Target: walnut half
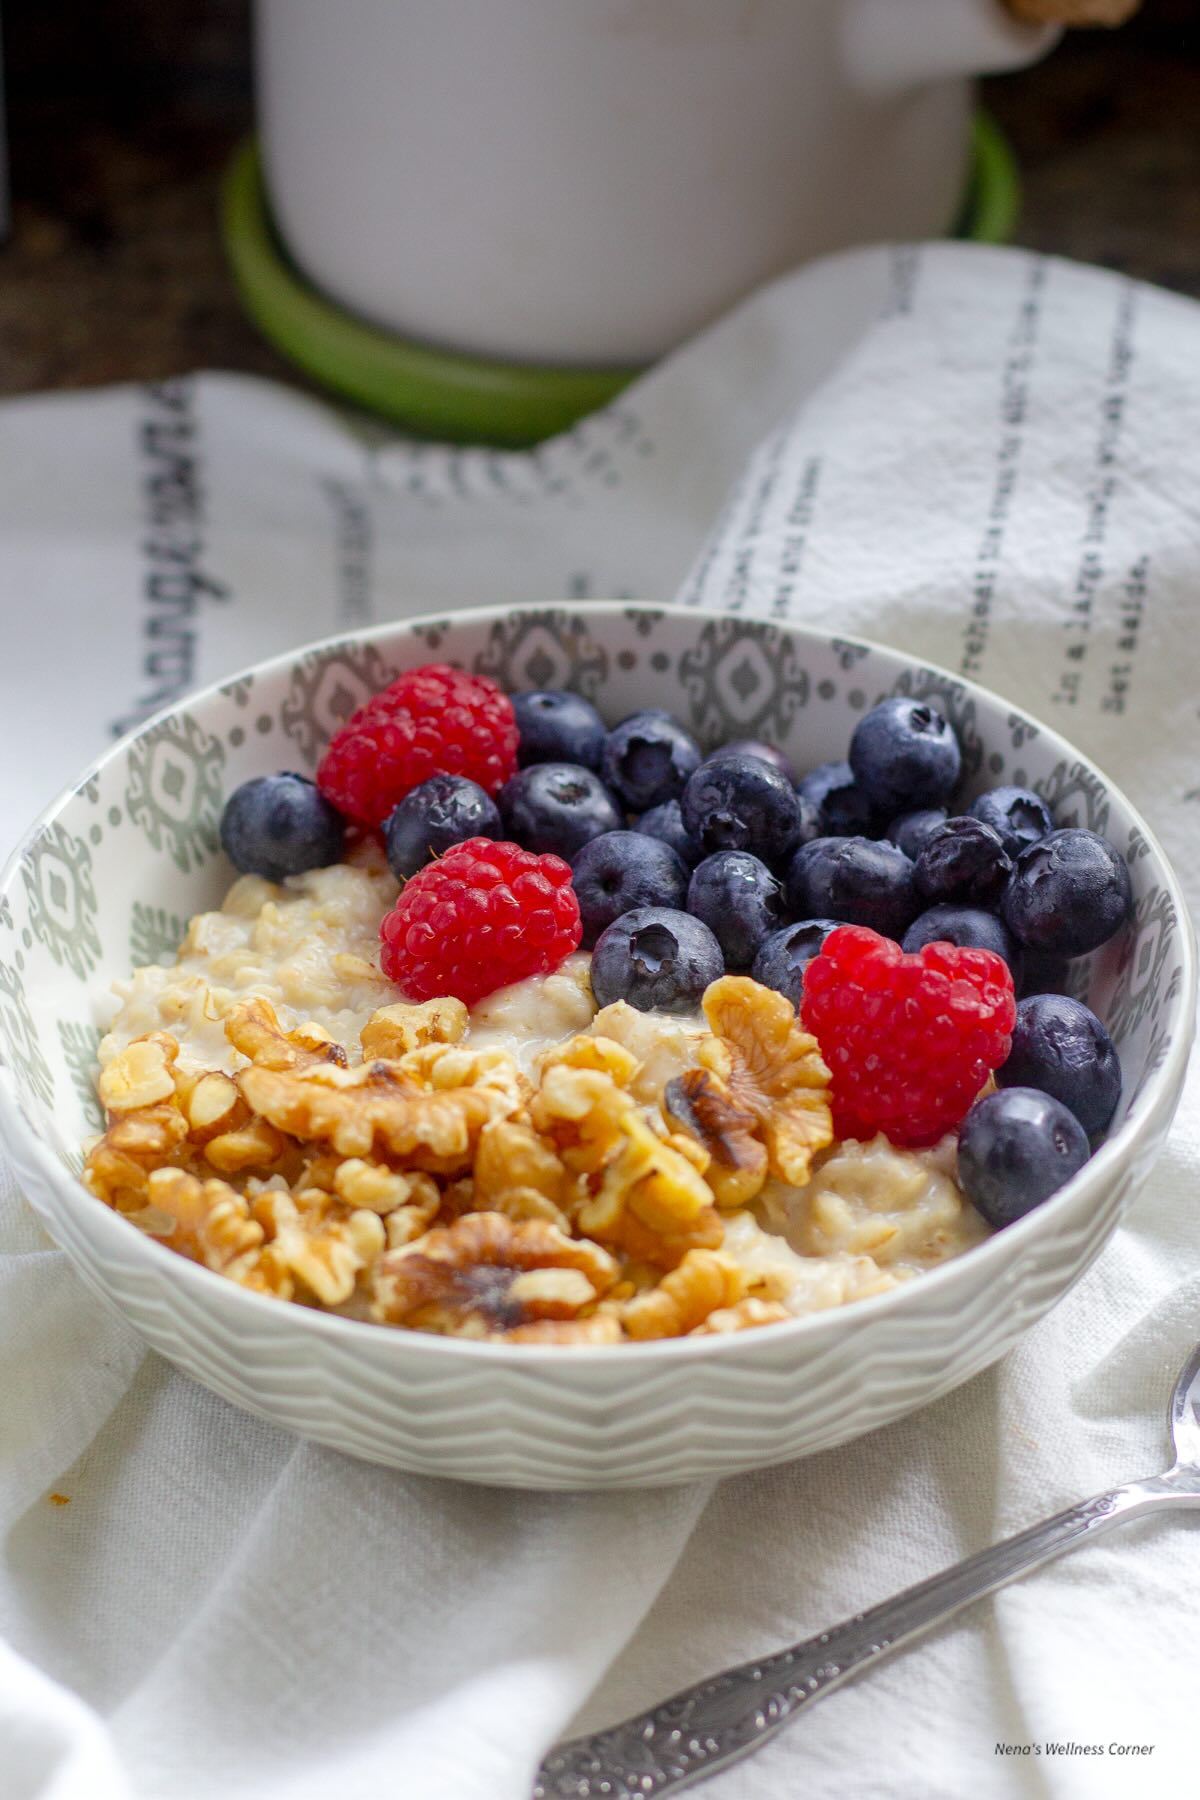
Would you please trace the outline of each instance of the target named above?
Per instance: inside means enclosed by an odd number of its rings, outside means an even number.
[[[436,1227],[411,1246],[382,1257],[375,1280],[374,1316],[383,1321],[455,1336],[502,1337],[540,1321],[572,1322],[615,1282],[618,1265],[600,1246],[570,1238],[541,1219],[516,1222],[498,1213],[467,1213],[449,1227]]]
[[[829,1094],[830,1074],[814,1037],[804,1031],[786,997],[745,977],[727,975],[709,986],[702,1002],[713,1036],[701,1044],[697,1059],[723,1082],[734,1102],[754,1114],[766,1149],[770,1173],[793,1186],[802,1186],[809,1179],[814,1155],[834,1140]]]

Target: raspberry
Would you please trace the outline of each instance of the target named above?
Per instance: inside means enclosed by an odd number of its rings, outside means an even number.
[[[934,942],[906,955],[896,943],[864,927],[843,926],[831,933],[804,973],[802,1016],[831,1070],[835,1135],[866,1140],[881,1130],[897,1145],[919,1146],[932,1143],[961,1122],[990,1074],[1007,1059],[1016,1015],[1012,977],[1004,961],[992,951]]]
[[[492,680],[439,664],[430,664],[408,671],[358,708],[332,738],[317,769],[317,784],[324,795],[346,816],[366,826],[380,826],[405,794],[436,774],[462,775],[492,794],[515,772],[518,735],[512,703]]]
[[[499,988],[527,977],[552,972],[581,943],[582,923],[568,865],[555,855],[537,855],[512,843],[477,837],[463,841],[407,882],[394,909],[384,919],[380,928],[382,971],[414,1002],[451,995],[470,1005]]]

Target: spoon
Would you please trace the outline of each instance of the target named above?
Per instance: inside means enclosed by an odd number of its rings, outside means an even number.
[[[1169,1427],[1176,1459],[1164,1474],[1128,1483],[1075,1505],[983,1551],[806,1641],[725,1671],[680,1692],[658,1706],[614,1726],[553,1748],[540,1767],[532,1800],[651,1800],[686,1787],[749,1755],[806,1706],[976,1600],[1120,1522],[1163,1508],[1200,1505],[1200,1344],[1179,1374],[1170,1402]]]

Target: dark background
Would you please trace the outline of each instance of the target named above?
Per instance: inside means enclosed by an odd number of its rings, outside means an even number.
[[[252,122],[248,0],[65,0],[45,8],[11,0],[4,13],[8,131],[14,216],[11,240],[0,249],[0,393],[157,377],[204,365],[297,379],[242,316],[224,265],[216,227],[217,187],[230,150]],[[1200,3],[1196,0],[1148,0],[1141,15],[1118,32],[1075,32],[1044,64],[983,83],[983,98],[1018,153],[1026,195],[1017,242],[1100,263],[1200,296]]]

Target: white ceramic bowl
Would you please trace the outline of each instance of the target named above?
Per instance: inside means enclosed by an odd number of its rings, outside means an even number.
[[[548,610],[489,610],[397,624],[270,661],[163,714],[113,748],[37,822],[0,883],[0,1121],[30,1201],[87,1283],[119,1309],[151,1345],[232,1402],[299,1433],[376,1462],[478,1481],[532,1487],[638,1487],[742,1470],[830,1448],[932,1401],[997,1359],[1069,1288],[1102,1249],[1158,1152],[1180,1094],[1194,1023],[1194,944],[1179,886],[1152,834],[1125,798],[1061,738],[998,697],[892,650],[744,618],[619,604],[576,604]],[[1030,781],[1060,820],[1104,831],[1128,858],[1137,902],[1133,926],[1083,965],[1084,994],[1113,1031],[1123,1064],[1125,1092],[1109,1138],[1085,1169],[1039,1210],[960,1258],[873,1300],[741,1335],[602,1348],[505,1347],[377,1328],[256,1296],[163,1249],[87,1194],[77,1181],[79,1140],[100,1122],[91,1086],[93,998],[134,965],[172,948],[189,913],[218,904],[231,874],[216,840],[222,796],[246,777],[283,767],[311,769],[329,732],[352,706],[403,668],[434,657],[491,673],[508,687],[569,686],[596,699],[610,719],[647,704],[671,706],[710,746],[730,736],[770,738],[803,766],[842,756],[857,716],[892,691],[932,696],[958,728],[971,785]]]

